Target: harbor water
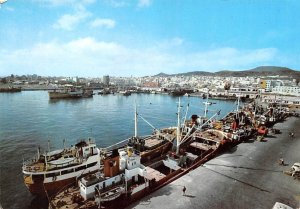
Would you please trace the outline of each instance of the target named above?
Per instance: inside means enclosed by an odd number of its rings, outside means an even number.
[[[33,157],[36,153],[39,145],[42,151],[48,150],[48,141],[50,141],[50,150],[58,149],[63,147],[63,140],[65,139],[67,147],[73,145],[81,139],[92,137],[95,141],[98,147],[105,147],[130,137],[134,134],[134,110],[135,104],[137,104],[138,114],[144,118],[156,128],[176,126],[177,119],[177,114],[178,97],[172,97],[168,95],[152,94],[133,94],[129,96],[117,95],[96,95],[92,98],[79,99],[73,100],[49,100],[48,92],[44,91],[23,91],[19,93],[0,93],[0,203],[4,209],[17,208],[15,209],[30,208],[47,208],[47,202],[36,198],[30,194],[23,182],[22,167],[23,159],[27,159]],[[193,114],[204,115],[204,99],[197,97],[181,97],[181,113],[182,119],[189,118]],[[209,106],[208,117],[222,110],[217,119],[236,108],[236,105],[231,101],[224,101],[210,100],[213,104]],[[153,127],[149,126],[146,122],[139,118],[138,129],[138,134],[141,135],[149,134],[153,131]]]

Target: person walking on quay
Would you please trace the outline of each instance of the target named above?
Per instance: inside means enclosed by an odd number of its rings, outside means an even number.
[[[186,191],[186,187],[184,185],[182,191],[183,192],[183,196],[184,196]]]
[[[290,139],[291,137],[293,140],[294,136],[294,132],[289,132]]]
[[[285,165],[284,160],[282,157],[279,159],[279,164],[284,166]]]

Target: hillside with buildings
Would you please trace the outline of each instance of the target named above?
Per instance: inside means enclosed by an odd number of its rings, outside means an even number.
[[[170,75],[163,73],[158,74],[157,76],[161,77],[162,76],[209,76],[234,77],[248,77],[246,76],[264,77],[277,76],[282,77],[282,76],[295,78],[300,79],[300,71],[293,70],[289,68],[284,67],[270,66],[260,66],[253,69],[246,70],[240,71],[225,70],[216,72],[196,71],[184,73],[174,74],[170,74]]]

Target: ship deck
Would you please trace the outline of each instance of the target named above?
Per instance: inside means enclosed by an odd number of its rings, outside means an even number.
[[[209,141],[216,142],[220,142],[222,138],[224,136],[225,138],[224,132],[223,134],[221,131],[218,133],[219,135],[216,135],[216,133],[205,132],[197,133],[196,132],[195,137],[201,138]],[[222,134],[224,135],[222,136],[219,136]],[[218,130],[214,130],[215,132]]]
[[[162,138],[164,138],[169,141],[171,141],[173,137],[174,138],[172,134],[169,134],[165,133],[167,134],[153,135],[145,139],[145,147],[148,149],[153,149],[157,147],[166,141]]]
[[[70,187],[72,188],[68,188],[68,192],[64,193],[60,193],[52,199],[52,202],[55,206],[61,208],[59,209],[76,208],[79,206],[78,203],[73,203],[74,196],[75,197],[80,196],[80,192],[78,188],[76,187]],[[59,207],[61,205],[63,205],[64,206]],[[64,205],[63,204],[61,203],[64,203]]]
[[[214,145],[210,145],[203,143],[196,142],[192,142],[190,145],[191,147],[196,148],[198,149],[207,151],[211,149],[216,149],[216,146]]]
[[[145,147],[148,149],[152,149],[160,145],[160,144],[164,141],[155,137],[150,137],[152,138],[147,138],[149,139],[145,140]]]
[[[162,173],[157,170],[154,169],[150,167],[146,167],[145,170],[146,168],[147,175],[144,177],[147,178],[149,180],[155,179],[157,182],[166,177],[166,175]]]

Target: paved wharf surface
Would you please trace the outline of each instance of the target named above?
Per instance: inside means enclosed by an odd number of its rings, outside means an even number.
[[[252,141],[240,144],[231,150],[218,156],[199,167],[168,185],[147,196],[140,201],[133,204],[127,208],[133,208],[140,209],[149,208],[153,209],[158,208],[170,209],[189,208],[205,209],[209,208],[228,209],[271,209],[276,202],[281,202],[295,208],[300,208],[300,181],[283,173],[283,170],[289,170],[293,163],[300,162],[300,118],[290,117],[285,122],[276,124],[274,127],[280,129],[282,133],[267,137],[265,142]],[[282,156],[287,166],[279,166],[278,161]],[[291,130],[296,134],[293,140],[287,135]],[[184,185],[186,188],[186,194],[184,197],[182,190]]]

